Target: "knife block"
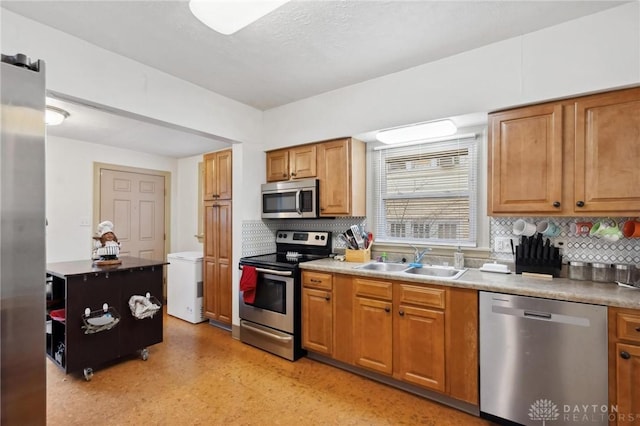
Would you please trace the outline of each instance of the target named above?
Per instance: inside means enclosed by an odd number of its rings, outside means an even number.
[[[551,275],[554,277],[559,277],[561,272],[562,266],[562,255],[558,259],[546,261],[548,263],[538,263],[541,261],[532,259],[516,259],[516,274],[522,274],[522,272],[540,273],[543,274]]]

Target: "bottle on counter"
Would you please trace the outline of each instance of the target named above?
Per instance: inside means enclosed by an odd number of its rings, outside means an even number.
[[[464,254],[461,250],[460,245],[459,247],[458,245],[457,250],[454,254],[454,268],[459,269],[463,269],[464,267]]]

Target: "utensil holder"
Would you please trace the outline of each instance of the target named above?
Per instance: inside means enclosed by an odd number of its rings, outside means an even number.
[[[358,262],[363,263],[367,262],[371,260],[371,250],[367,249],[355,250],[346,248],[345,251],[345,260],[348,262]]]

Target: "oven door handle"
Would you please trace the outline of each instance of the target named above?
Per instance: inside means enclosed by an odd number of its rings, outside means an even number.
[[[272,339],[288,342],[292,340],[292,336],[278,336],[268,332],[259,329],[249,325],[245,322],[242,326],[252,331],[253,332],[260,334]]]
[[[292,276],[292,271],[279,271],[261,268],[256,268],[257,273],[258,272],[265,273],[282,276]],[[243,265],[239,265],[239,269],[241,270],[243,269]]]

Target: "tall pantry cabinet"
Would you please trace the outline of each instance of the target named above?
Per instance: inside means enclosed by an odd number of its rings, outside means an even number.
[[[203,284],[204,313],[205,317],[223,324],[231,325],[232,319],[232,276],[231,269],[232,247],[232,150],[226,150],[205,154],[203,158],[205,166],[204,191],[204,234]]]

